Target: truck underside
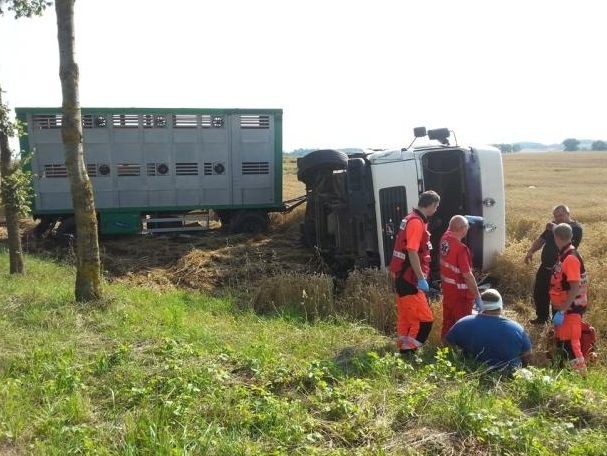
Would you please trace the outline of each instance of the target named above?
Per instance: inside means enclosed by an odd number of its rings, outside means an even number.
[[[302,230],[305,241],[310,245],[317,247],[320,253],[336,274],[344,274],[351,269],[361,267],[379,267],[387,265],[391,259],[394,240],[401,220],[416,205],[419,192],[433,189],[441,195],[441,202],[437,213],[430,219],[429,228],[433,245],[432,278],[439,279],[438,244],[442,235],[446,230],[450,219],[455,214],[481,215],[479,167],[471,150],[463,148],[435,148],[419,153],[421,167],[418,171],[414,189],[396,186],[384,189],[376,182],[374,187],[380,187],[378,202],[375,197],[371,169],[374,165],[365,154],[348,156],[336,151],[320,151],[313,152],[298,162],[298,178],[305,183],[308,201]],[[473,251],[475,263],[482,260],[482,231],[472,226],[469,232],[467,242]],[[381,233],[384,255],[380,255],[376,205],[379,205]],[[331,152],[331,161],[325,156],[327,152]]]

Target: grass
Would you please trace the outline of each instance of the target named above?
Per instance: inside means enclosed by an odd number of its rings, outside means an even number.
[[[405,362],[393,354],[392,340],[368,326],[337,317],[315,318],[297,310],[267,317],[236,306],[232,300],[177,290],[161,292],[116,284],[107,286],[108,300],[86,307],[71,301],[72,268],[29,257],[27,277],[3,277],[0,292],[0,452],[4,454],[202,454],[216,455],[281,454],[373,455],[394,454],[604,454],[607,449],[607,384],[603,365],[592,369],[585,380],[566,371],[532,369],[512,380],[492,376],[464,362],[448,350],[428,347],[421,357]],[[0,269],[7,270],[7,255],[0,255]]]
[[[307,455],[462,454],[607,455],[607,369],[602,355],[585,378],[552,368],[531,368],[510,379],[497,377],[436,346],[438,324],[421,356],[404,362],[392,352],[393,302],[384,274],[359,270],[336,292],[331,278],[273,269],[271,257],[261,263],[242,251],[239,274],[221,297],[170,287],[139,287],[119,282],[107,283],[105,301],[84,307],[72,301],[73,269],[69,265],[28,256],[26,277],[8,277],[7,253],[0,253],[0,454],[94,454]],[[605,207],[604,188],[595,186],[588,196],[576,182],[606,180],[607,165],[595,155],[567,154],[519,155],[505,156],[508,209],[508,247],[496,264],[510,315],[523,322],[530,314],[530,285],[535,268],[522,264],[523,254],[556,203],[567,203],[585,228],[582,251],[590,271],[593,309],[588,317],[603,335],[607,325],[600,303],[607,299],[603,253],[607,251],[604,224],[600,217]],[[264,275],[256,289],[238,290],[237,277]],[[177,262],[176,268],[186,281],[204,273]],[[220,250],[210,260],[236,267]],[[538,351],[546,335],[531,328]],[[439,303],[434,303],[436,319],[440,319]],[[559,187],[548,184],[557,177],[561,178]],[[249,296],[245,307],[238,293]]]

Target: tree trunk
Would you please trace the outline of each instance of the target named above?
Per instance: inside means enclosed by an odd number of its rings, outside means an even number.
[[[60,75],[63,100],[62,137],[65,150],[65,163],[68,171],[76,224],[76,246],[77,274],[75,288],[75,297],[78,302],[101,299],[101,274],[97,227],[97,221],[94,203],[92,186],[86,171],[83,157],[81,112],[79,101],[79,71],[74,56],[74,0],[56,0],[55,5],[57,20],[60,61]]]
[[[15,208],[12,204],[6,204],[10,200],[7,195],[3,195],[3,202],[8,238],[10,265],[10,274],[18,273],[20,274],[24,273],[24,265],[19,227],[19,217]],[[8,137],[9,132],[4,129],[5,125],[0,125],[0,173],[2,178],[11,174],[11,151],[9,146]],[[0,109],[4,109],[2,102],[2,91],[0,86]]]

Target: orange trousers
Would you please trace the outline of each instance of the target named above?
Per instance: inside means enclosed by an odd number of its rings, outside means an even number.
[[[582,316],[579,314],[566,314],[563,323],[559,326],[555,327],[555,334],[557,341],[559,341],[567,353],[567,355],[574,368],[580,368],[585,367],[585,359],[581,347],[582,325]]]
[[[397,312],[397,345],[400,350],[414,350],[422,346],[429,336],[433,321],[433,316],[425,294],[418,290],[417,294],[402,296],[396,295],[395,299]]]

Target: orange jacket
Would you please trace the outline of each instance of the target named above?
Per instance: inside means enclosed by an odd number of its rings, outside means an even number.
[[[393,253],[389,268],[394,277],[401,277],[410,284],[417,285],[417,277],[411,266],[407,253],[407,249],[416,250],[420,259],[420,263],[423,274],[427,277],[430,269],[430,252],[432,248],[430,241],[430,234],[427,227],[427,218],[417,209],[415,209],[402,220],[397,236],[395,240]]]
[[[569,282],[580,281],[580,290],[567,312],[581,313],[587,307],[587,298],[588,280],[583,261],[581,257],[573,245],[569,244],[560,251],[558,260],[553,269],[550,287],[550,294],[551,302],[555,304],[563,304],[567,298],[568,291],[570,288]]]

